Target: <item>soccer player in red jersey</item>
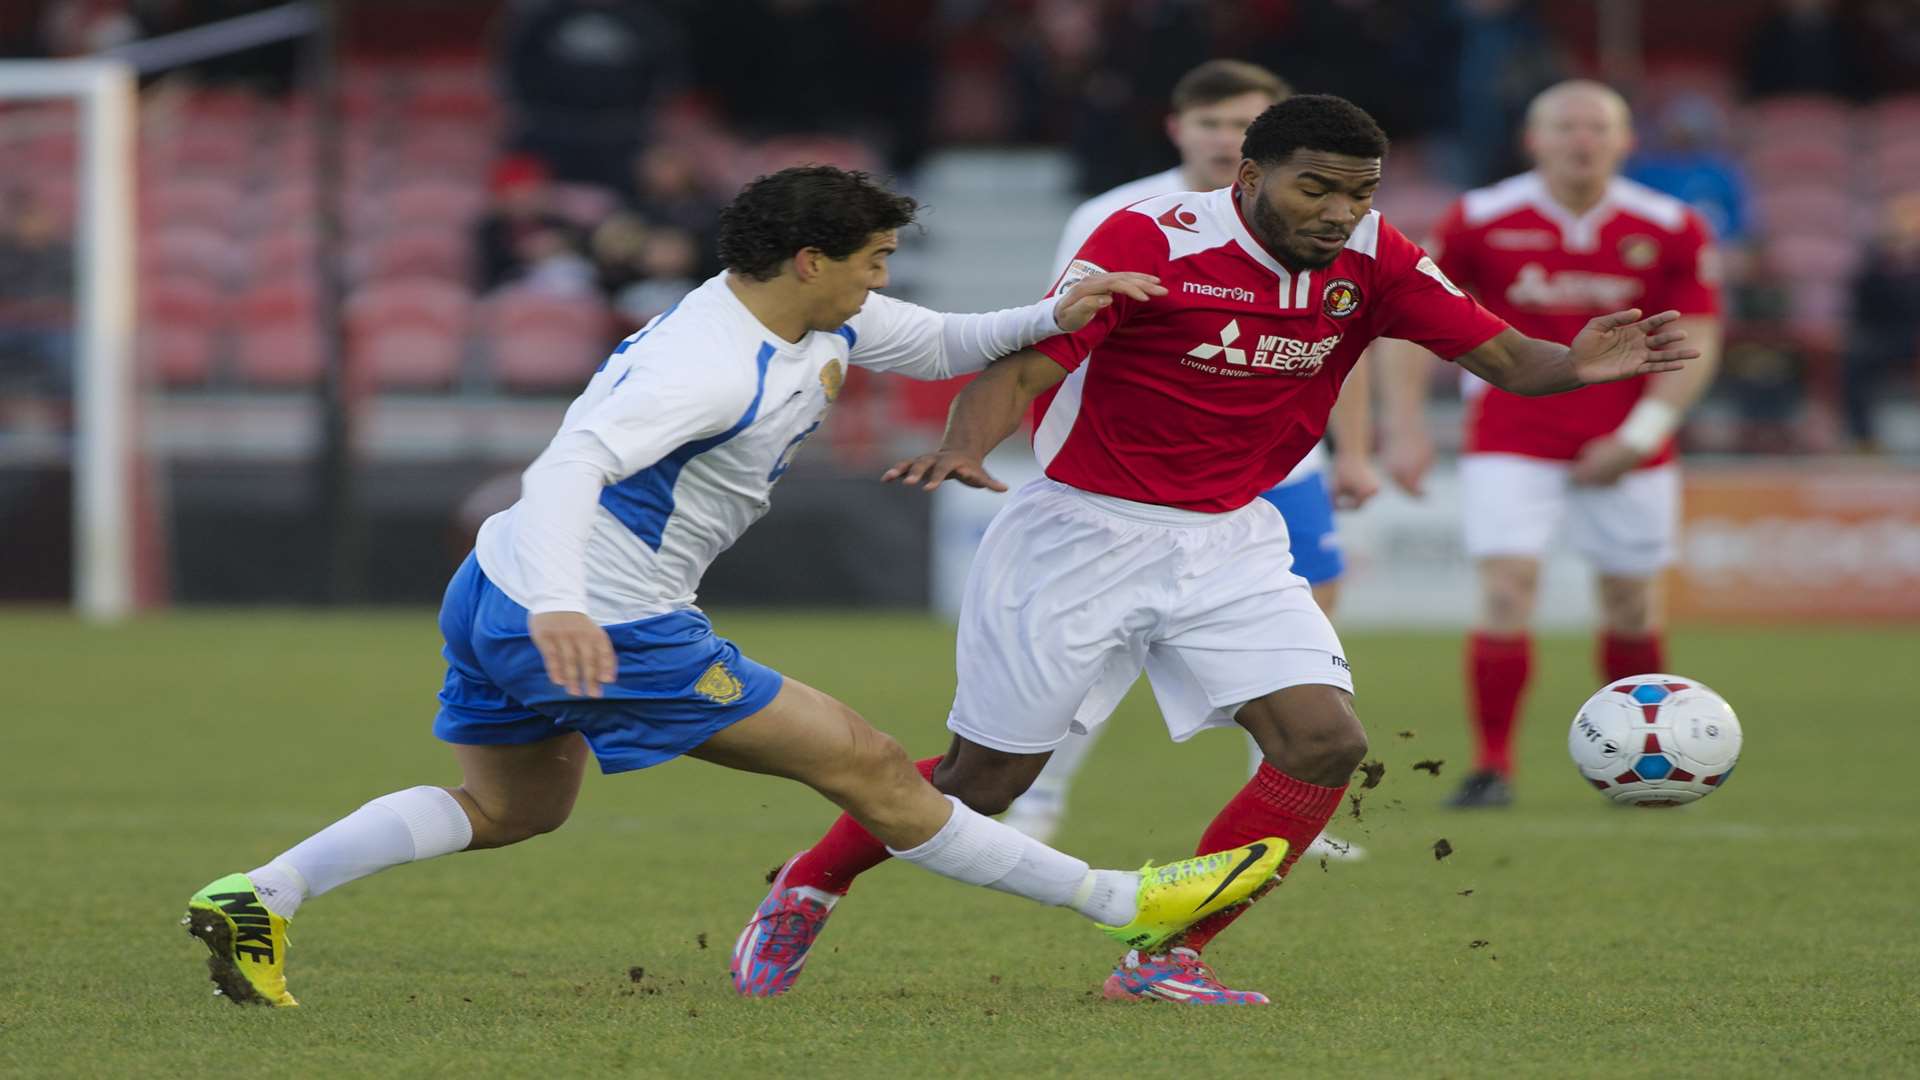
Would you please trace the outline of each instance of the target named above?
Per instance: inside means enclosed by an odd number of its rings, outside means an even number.
[[[1598,82],[1574,81],[1549,88],[1531,104],[1525,134],[1537,169],[1465,195],[1443,217],[1431,250],[1442,271],[1515,328],[1545,340],[1570,341],[1593,316],[1629,305],[1680,311],[1679,327],[1702,356],[1683,369],[1536,400],[1469,378],[1467,428],[1461,465],[1466,551],[1478,564],[1483,610],[1466,646],[1467,690],[1478,746],[1476,767],[1449,802],[1458,808],[1508,805],[1515,723],[1531,668],[1530,624],[1543,554],[1557,526],[1596,570],[1603,627],[1596,655],[1602,681],[1665,670],[1659,574],[1675,557],[1680,485],[1672,433],[1712,378],[1720,340],[1716,265],[1708,227],[1686,204],[1616,175],[1633,141],[1627,106],[1617,93]],[[1386,457],[1393,478],[1415,493],[1433,454],[1422,414],[1430,369],[1417,350],[1394,342],[1380,349],[1387,367]]]
[[[1285,839],[1288,867],[1333,815],[1368,744],[1352,704],[1350,667],[1333,628],[1292,566],[1283,518],[1260,498],[1320,440],[1341,383],[1371,339],[1388,334],[1421,343],[1515,394],[1547,394],[1679,366],[1694,355],[1669,325],[1677,315],[1622,311],[1594,320],[1567,345],[1526,338],[1457,289],[1423,252],[1371,209],[1388,141],[1367,113],[1339,97],[1304,94],[1273,105],[1248,128],[1234,187],[1153,197],[1112,215],[1085,243],[1055,289],[1106,269],[1154,273],[1169,292],[1146,303],[1118,297],[1084,327],[995,362],[957,397],[941,449],[894,467],[887,477],[931,488],[948,479],[1000,490],[981,461],[1049,393],[1034,445],[1046,475],[1015,494],[988,529],[967,580],[957,644],[958,687],[948,722],[956,737],[944,757],[919,763],[937,787],[984,813],[999,813],[1028,786],[1066,733],[1100,725],[1144,669],[1175,740],[1238,723],[1260,743],[1267,760],[1205,830],[1197,849],[1208,853],[1267,836]],[[845,817],[785,867],[780,879],[793,902],[770,895],[754,919],[823,921],[856,875],[886,859],[886,848]],[[1200,953],[1244,906],[1198,922],[1177,950],[1124,957],[1104,986],[1107,997],[1226,1004],[1265,1004],[1263,994],[1222,986]],[[1143,782],[1179,782],[1175,776],[1145,774]]]

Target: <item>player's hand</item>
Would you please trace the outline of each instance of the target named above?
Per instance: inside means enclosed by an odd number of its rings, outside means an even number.
[[[880,477],[884,483],[899,480],[908,486],[919,485],[931,492],[944,481],[950,479],[968,486],[999,492],[1008,491],[1007,487],[987,472],[978,457],[945,449],[897,463]]]
[[[1342,510],[1356,510],[1380,492],[1381,484],[1378,472],[1369,456],[1335,454],[1333,469],[1333,501],[1336,508]]]
[[[1685,347],[1686,333],[1678,329],[1663,329],[1681,317],[1677,311],[1670,310],[1642,319],[1639,308],[1596,317],[1570,343],[1570,362],[1576,376],[1586,385],[1681,369],[1686,361],[1701,356],[1699,350]]]
[[[614,651],[606,631],[582,612],[562,612],[533,613],[528,620],[529,634],[543,660],[549,679],[573,696],[596,698],[603,696],[603,685],[615,681],[617,673]]]
[[[1582,447],[1571,469],[1570,478],[1574,484],[1582,486],[1608,486],[1617,482],[1645,459],[1645,455],[1610,435],[1592,439]]]
[[[1417,498],[1424,496],[1424,478],[1435,460],[1435,449],[1433,441],[1425,426],[1395,428],[1383,441],[1381,452],[1382,464],[1389,478],[1408,495]]]
[[[1102,310],[1111,305],[1116,293],[1143,302],[1166,294],[1167,290],[1154,275],[1135,272],[1117,272],[1088,275],[1061,297],[1055,307],[1055,322],[1063,332],[1071,333],[1085,326]]]

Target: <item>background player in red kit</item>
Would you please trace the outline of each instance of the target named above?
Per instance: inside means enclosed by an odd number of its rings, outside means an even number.
[[[1526,398],[1469,379],[1467,429],[1461,468],[1467,553],[1477,561],[1483,601],[1478,625],[1466,641],[1467,688],[1478,745],[1477,765],[1450,801],[1458,808],[1507,805],[1517,711],[1531,670],[1530,628],[1542,555],[1562,520],[1567,539],[1596,567],[1603,628],[1596,656],[1602,681],[1666,669],[1658,575],[1675,558],[1680,483],[1671,435],[1712,379],[1720,341],[1715,263],[1708,228],[1683,202],[1615,175],[1633,142],[1627,105],[1603,84],[1575,80],[1547,89],[1530,106],[1525,137],[1537,169],[1464,195],[1442,219],[1431,251],[1444,272],[1516,328],[1545,340],[1568,341],[1595,315],[1625,306],[1678,310],[1690,345],[1703,355],[1680,371],[1593,387],[1547,399]],[[1390,342],[1382,346],[1387,391],[1386,458],[1393,478],[1416,494],[1433,452],[1422,418],[1430,368],[1417,349]]]
[[[1694,354],[1667,325],[1677,316],[1626,311],[1595,320],[1567,346],[1525,338],[1453,286],[1424,253],[1371,210],[1387,139],[1367,113],[1341,98],[1304,94],[1272,106],[1247,129],[1235,187],[1153,197],[1112,215],[1087,241],[1055,290],[1102,269],[1155,273],[1169,292],[1147,304],[1118,298],[1086,327],[996,362],[957,397],[941,450],[898,465],[887,476],[932,487],[946,479],[999,488],[980,463],[1042,393],[1058,388],[1034,436],[1045,474],[1012,497],[984,536],[965,589],[957,645],[958,686],[948,725],[957,735],[945,757],[919,763],[938,787],[985,813],[999,813],[1028,786],[1066,733],[1099,725],[1144,668],[1174,739],[1237,723],[1259,741],[1267,760],[1200,837],[1203,853],[1274,835],[1288,842],[1287,866],[1326,826],[1368,744],[1351,703],[1351,673],[1335,631],[1292,566],[1283,518],[1260,496],[1320,440],[1342,380],[1369,341],[1387,334],[1421,343],[1513,393],[1548,394],[1650,371],[1674,370]],[[756,918],[779,928],[753,962],[798,968],[852,877],[884,860],[886,849],[846,817],[787,866]],[[1265,1004],[1264,995],[1223,987],[1199,953],[1241,908],[1196,923],[1182,947],[1160,956],[1127,955],[1105,983],[1106,996],[1227,1004]],[[1178,774],[1142,770],[1141,783],[1178,785]]]

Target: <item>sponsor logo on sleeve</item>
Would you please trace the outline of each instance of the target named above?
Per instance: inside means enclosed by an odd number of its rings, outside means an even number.
[[[1098,265],[1084,259],[1074,259],[1069,264],[1054,290],[1054,295],[1063,295],[1090,276],[1109,272]]]

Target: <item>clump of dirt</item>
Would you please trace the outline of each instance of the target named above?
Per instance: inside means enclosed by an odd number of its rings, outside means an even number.
[[[1432,848],[1436,861],[1442,860],[1451,855],[1454,850],[1448,839],[1442,838],[1435,841]]]
[[[704,932],[699,932],[696,936],[696,943],[699,950],[706,950],[708,947],[708,935]]]
[[[770,885],[774,883],[781,869],[783,864],[776,865],[767,871],[765,877],[765,882]]]
[[[1479,949],[1487,946],[1491,943],[1483,939],[1476,939],[1470,942],[1470,949]]]
[[[1362,790],[1370,790],[1378,786],[1381,782],[1386,769],[1385,763],[1375,760],[1371,760],[1362,763],[1357,770],[1365,775],[1361,784]]]
[[[1358,821],[1362,819],[1362,813],[1361,808],[1363,797],[1359,794],[1352,794],[1349,796],[1350,808],[1350,813],[1354,820]]]
[[[641,982],[645,976],[645,971],[644,967],[635,965],[629,968],[627,973],[630,982],[637,983]]]
[[[1415,763],[1412,769],[1426,771],[1436,778],[1440,775],[1441,768],[1444,763],[1443,759],[1427,759]]]
[[[1472,896],[1475,890],[1471,888],[1460,891],[1456,894],[1462,897],[1467,897]]]
[[[1415,737],[1417,733],[1413,730],[1409,729],[1396,732],[1397,737],[1404,740],[1409,740]]]

